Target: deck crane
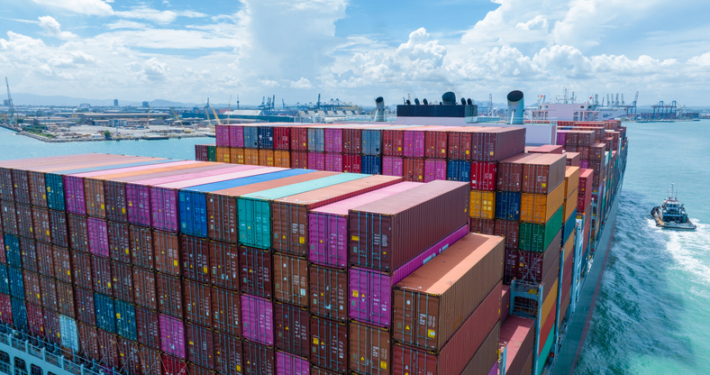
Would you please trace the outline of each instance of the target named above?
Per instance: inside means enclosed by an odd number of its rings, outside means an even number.
[[[211,120],[209,114],[209,109],[208,111],[209,104],[205,105],[204,100],[202,101],[203,103],[205,112],[207,121],[208,121],[208,125],[211,131],[214,132],[215,130],[214,126],[211,124]],[[208,99],[208,104],[209,102],[209,97]]]
[[[228,105],[228,109],[227,113],[228,115],[228,119],[227,123],[228,125],[231,121],[230,119],[231,115],[230,113],[231,111],[231,107],[232,95],[230,95],[230,97]]]
[[[6,76],[5,78],[7,90],[7,95],[8,99],[7,99],[9,110],[9,125],[16,125],[17,121],[15,114],[14,104],[12,99],[8,80]]]

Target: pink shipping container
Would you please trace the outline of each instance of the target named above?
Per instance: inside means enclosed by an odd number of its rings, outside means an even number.
[[[109,248],[107,226],[106,221],[94,218],[88,218],[87,221],[89,241],[89,248],[91,253],[98,256],[109,258]]]
[[[313,152],[309,152],[308,155],[308,169],[311,169],[323,171],[325,170],[325,154],[321,153]]]
[[[248,295],[241,295],[242,315],[242,323],[243,321],[242,335],[247,339],[270,346],[274,346],[273,311],[273,306],[271,302],[265,299]]]
[[[567,131],[563,131],[559,130],[557,132],[556,145],[566,145],[566,137]]]
[[[229,147],[242,148],[244,147],[244,142],[243,127],[239,126],[231,125],[229,128]]]
[[[426,159],[425,163],[424,182],[428,182],[436,180],[447,180],[447,161],[443,159]],[[422,152],[423,154],[423,147]]]
[[[405,157],[416,158],[423,158],[425,149],[425,140],[426,132],[422,131],[408,131],[404,130],[404,147],[403,154]]]
[[[325,152],[332,153],[343,153],[343,146],[342,129],[336,128],[326,128],[324,131],[325,144],[324,147]]]
[[[309,260],[314,263],[344,269],[347,265],[347,244],[348,238],[347,225],[349,209],[419,186],[417,182],[403,182],[380,189],[325,206],[309,211]]]
[[[335,172],[343,172],[343,155],[341,154],[327,153],[329,154],[325,154],[325,170]]]
[[[276,359],[277,375],[310,375],[310,366],[309,361],[300,357],[281,351],[277,351],[276,355]]]
[[[183,322],[175,318],[161,314],[159,317],[160,330],[161,346],[164,353],[183,359],[186,359],[185,342],[185,335]]]
[[[177,190],[155,187],[151,187],[150,194],[151,211],[152,215],[151,223],[154,228],[170,232],[178,232],[179,224],[178,214],[179,210],[178,201],[178,194]]]
[[[127,184],[126,187],[127,207],[128,219],[129,223],[146,227],[150,227],[151,223],[150,206],[150,194],[149,187],[135,184]]]
[[[403,176],[403,158],[399,157],[386,156],[382,158],[382,174],[392,176]]]
[[[63,176],[64,178],[65,199],[67,212],[73,213],[81,215],[86,215],[86,201],[85,199],[83,177]]]
[[[426,262],[469,233],[468,223],[403,266],[395,270],[390,274],[352,266],[348,271],[349,297],[350,303],[349,316],[353,319],[383,327],[390,327],[392,311],[392,288],[400,281],[415,271]]]
[[[230,128],[225,125],[215,125],[215,130],[216,146],[230,147],[230,139],[229,141]]]

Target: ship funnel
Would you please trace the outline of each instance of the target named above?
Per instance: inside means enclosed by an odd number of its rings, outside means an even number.
[[[422,103],[424,104],[422,105],[428,105],[428,102],[426,98],[424,98]]]
[[[467,103],[469,106],[473,105],[473,103],[471,99],[469,99],[471,98],[467,99]]]
[[[418,98],[415,98],[414,101],[415,105],[418,105],[416,106],[420,105],[420,102]]]
[[[442,95],[442,104],[445,105],[455,105],[456,103],[456,95],[452,92],[447,92]]]
[[[385,106],[383,97],[379,97],[375,99],[376,104],[375,121],[376,122],[384,122],[385,120]]]
[[[523,124],[524,104],[524,96],[522,91],[515,90],[510,92],[507,96],[508,104],[508,115],[510,124]]]

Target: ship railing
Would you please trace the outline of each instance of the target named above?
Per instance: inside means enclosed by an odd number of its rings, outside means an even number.
[[[535,323],[535,329],[533,351],[533,369],[537,369],[538,367],[541,325],[541,316],[543,304],[544,289],[545,287],[544,283],[534,283],[517,280],[512,280],[510,289],[511,293],[510,314],[533,319]]]

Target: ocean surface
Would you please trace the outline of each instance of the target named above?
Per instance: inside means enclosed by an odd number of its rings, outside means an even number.
[[[710,374],[710,121],[661,124],[628,124],[629,158],[621,199],[616,231],[586,342],[574,374]],[[180,140],[67,143],[55,144],[43,143],[0,128],[0,160],[96,152],[189,159],[194,159],[194,144],[214,143],[212,138],[188,138]],[[672,181],[679,190],[679,198],[686,206],[691,218],[699,227],[696,232],[673,232],[656,228],[650,217],[650,210],[667,196]]]

